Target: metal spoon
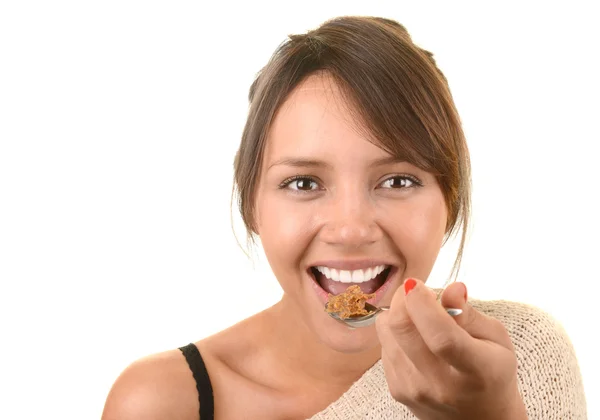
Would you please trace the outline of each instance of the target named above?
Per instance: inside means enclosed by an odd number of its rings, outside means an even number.
[[[388,306],[377,307],[365,301],[365,309],[370,312],[366,315],[361,316],[342,319],[335,313],[329,313],[330,316],[340,322],[341,322],[350,327],[353,328],[365,327],[373,324],[376,320],[377,315],[382,312],[390,309],[390,307]],[[455,308],[445,308],[446,312],[453,317],[461,314],[463,310]]]

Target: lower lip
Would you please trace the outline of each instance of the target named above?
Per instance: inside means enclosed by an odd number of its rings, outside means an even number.
[[[398,271],[398,267],[394,267],[390,272],[386,280],[382,286],[373,293],[375,293],[375,297],[366,301],[376,306],[390,287],[395,278]],[[329,299],[329,293],[324,290],[318,283],[311,273],[307,273],[310,279],[312,286],[320,300],[321,300],[323,304],[326,304]]]

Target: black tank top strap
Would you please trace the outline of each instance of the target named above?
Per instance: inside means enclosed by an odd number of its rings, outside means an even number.
[[[200,420],[214,420],[214,400],[213,391],[209,376],[204,362],[196,345],[191,343],[183,347],[178,348],[183,354],[189,366],[195,380],[200,406]]]

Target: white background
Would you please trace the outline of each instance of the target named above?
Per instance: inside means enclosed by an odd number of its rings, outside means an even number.
[[[294,2],[204,5],[190,1],[12,1],[0,4],[0,419],[99,419],[109,387],[127,364],[144,355],[177,347],[214,333],[276,302],[281,292],[259,251],[250,262],[234,241],[230,219],[232,164],[247,111],[247,90],[254,76],[285,36],[315,27],[327,18],[347,14],[383,15],[403,22],[420,46],[433,51],[450,82],[472,152],[474,185],[474,221],[461,276],[472,297],[524,301],[545,309],[564,325],[577,349],[587,394],[590,419],[600,419],[600,370],[597,354],[600,215],[598,180],[600,94],[597,14],[589,2],[475,2]],[[443,250],[430,282],[440,286],[450,268],[454,247]],[[234,209],[235,226],[241,241],[245,237]]]

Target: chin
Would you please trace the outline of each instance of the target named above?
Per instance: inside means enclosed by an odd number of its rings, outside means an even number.
[[[375,325],[363,328],[351,329],[332,319],[330,320],[336,325],[332,325],[328,322],[320,321],[320,324],[314,326],[314,330],[320,342],[329,348],[338,352],[346,354],[355,354],[371,350],[379,345],[379,340],[376,331]]]

